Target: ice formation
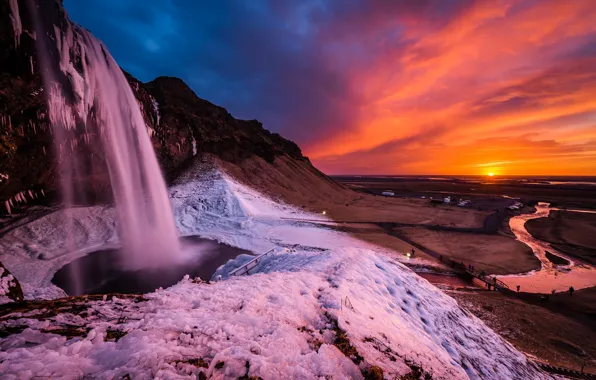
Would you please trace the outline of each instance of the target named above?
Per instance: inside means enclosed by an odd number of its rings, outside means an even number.
[[[90,150],[99,149],[105,156],[118,217],[120,237],[124,248],[123,265],[130,269],[150,266],[160,267],[181,259],[177,234],[164,180],[155,155],[139,105],[122,71],[103,44],[86,30],[68,21],[60,26],[53,25],[50,29],[56,39],[38,39],[38,51],[40,59],[48,69],[44,71],[44,82],[48,98],[49,117],[61,167],[63,195],[67,206],[71,206],[77,194],[86,191],[75,186],[78,177],[93,175],[93,168],[89,169],[85,163]],[[48,44],[55,44],[59,57],[58,65],[51,61]],[[38,35],[47,28],[38,21]],[[85,143],[89,149],[79,149]],[[68,96],[69,92],[74,95],[74,99]]]
[[[19,9],[18,0],[11,0],[9,1],[11,12],[11,22],[13,27],[15,42],[15,47],[18,47],[20,43],[20,38],[23,31],[22,28],[22,24]]]
[[[152,100],[153,109],[155,114],[156,126],[159,126],[160,122],[160,117],[159,104],[152,96],[151,100]]]

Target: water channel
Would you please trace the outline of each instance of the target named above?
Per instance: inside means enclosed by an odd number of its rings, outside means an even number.
[[[548,243],[535,238],[524,228],[527,221],[533,219],[548,217],[551,211],[559,209],[549,207],[549,203],[539,203],[536,207],[536,213],[519,215],[510,219],[509,225],[511,230],[519,241],[529,246],[535,255],[541,262],[541,269],[526,273],[515,275],[501,276],[497,277],[512,289],[519,285],[522,292],[541,293],[549,294],[553,291],[559,292],[569,290],[570,286],[577,290],[588,287],[596,286],[596,270],[593,266],[582,263],[575,259],[558,251]],[[547,251],[550,255],[554,255],[569,261],[568,265],[555,265],[547,256]],[[595,212],[588,210],[561,210],[568,212]]]

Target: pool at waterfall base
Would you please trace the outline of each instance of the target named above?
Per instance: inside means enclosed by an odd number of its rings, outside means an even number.
[[[192,278],[199,277],[203,280],[209,280],[218,267],[242,254],[253,254],[252,252],[214,241],[194,236],[181,238],[181,245],[184,251],[189,253],[189,257],[184,263],[173,265],[169,267],[149,268],[134,270],[126,270],[121,264],[121,254],[120,249],[106,249],[92,252],[69,263],[57,271],[52,280],[54,284],[61,288],[69,295],[120,293],[129,294],[140,294],[154,291],[159,288],[165,288],[175,284],[188,274]],[[74,276],[78,276],[78,286],[74,280]]]

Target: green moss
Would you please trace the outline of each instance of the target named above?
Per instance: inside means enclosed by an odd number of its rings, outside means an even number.
[[[332,317],[329,313],[325,313],[325,315],[332,325],[332,329],[336,335],[333,345],[339,349],[344,355],[351,359],[354,363],[358,365],[362,362],[363,358],[359,354],[356,349],[352,346],[350,342],[346,332],[339,328],[337,320]]]
[[[74,327],[63,327],[59,328],[47,329],[42,329],[41,332],[46,333],[54,334],[64,336],[70,339],[76,337],[84,337],[88,335],[89,330],[84,328]]]
[[[376,366],[372,366],[372,367],[362,370],[362,375],[364,376],[365,380],[383,380],[384,378],[384,372],[380,367]]]
[[[188,363],[195,366],[195,367],[204,368],[208,368],[209,365],[208,364],[203,358],[199,358],[197,359],[190,359],[186,361]]]
[[[120,331],[118,330],[114,330],[108,329],[106,332],[106,337],[105,335],[104,341],[114,341],[116,342],[127,334],[127,332]]]
[[[427,372],[421,367],[414,364],[410,361],[406,360],[406,364],[410,367],[411,371],[407,374],[400,377],[400,380],[417,380],[421,379],[428,380],[432,380],[432,374]]]
[[[43,300],[16,302],[4,305],[0,310],[0,318],[15,313],[26,313],[39,310],[43,311],[30,318],[41,320],[53,317],[60,313],[69,313],[79,315],[87,313],[88,307],[87,302],[92,301],[102,301],[104,295],[88,295],[84,296],[69,297],[53,300]],[[121,299],[131,299],[136,303],[145,301],[144,297],[140,295],[118,294],[110,294],[105,296],[107,301],[111,300],[115,296]]]

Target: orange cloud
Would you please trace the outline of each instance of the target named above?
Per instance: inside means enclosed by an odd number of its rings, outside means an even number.
[[[340,42],[360,54],[368,54],[364,60],[356,60],[353,65],[342,65],[350,74],[350,89],[358,94],[358,103],[345,110],[355,118],[341,129],[334,126],[331,138],[308,144],[304,150],[322,170],[331,173],[480,174],[493,164],[506,174],[596,174],[596,22],[596,5],[585,0],[508,1],[474,1],[451,15],[451,19],[432,23],[424,19],[424,11],[408,14],[407,18],[379,21],[379,13],[373,18],[375,24],[367,26],[362,36],[352,32]],[[333,62],[346,58],[330,54],[327,59]]]

